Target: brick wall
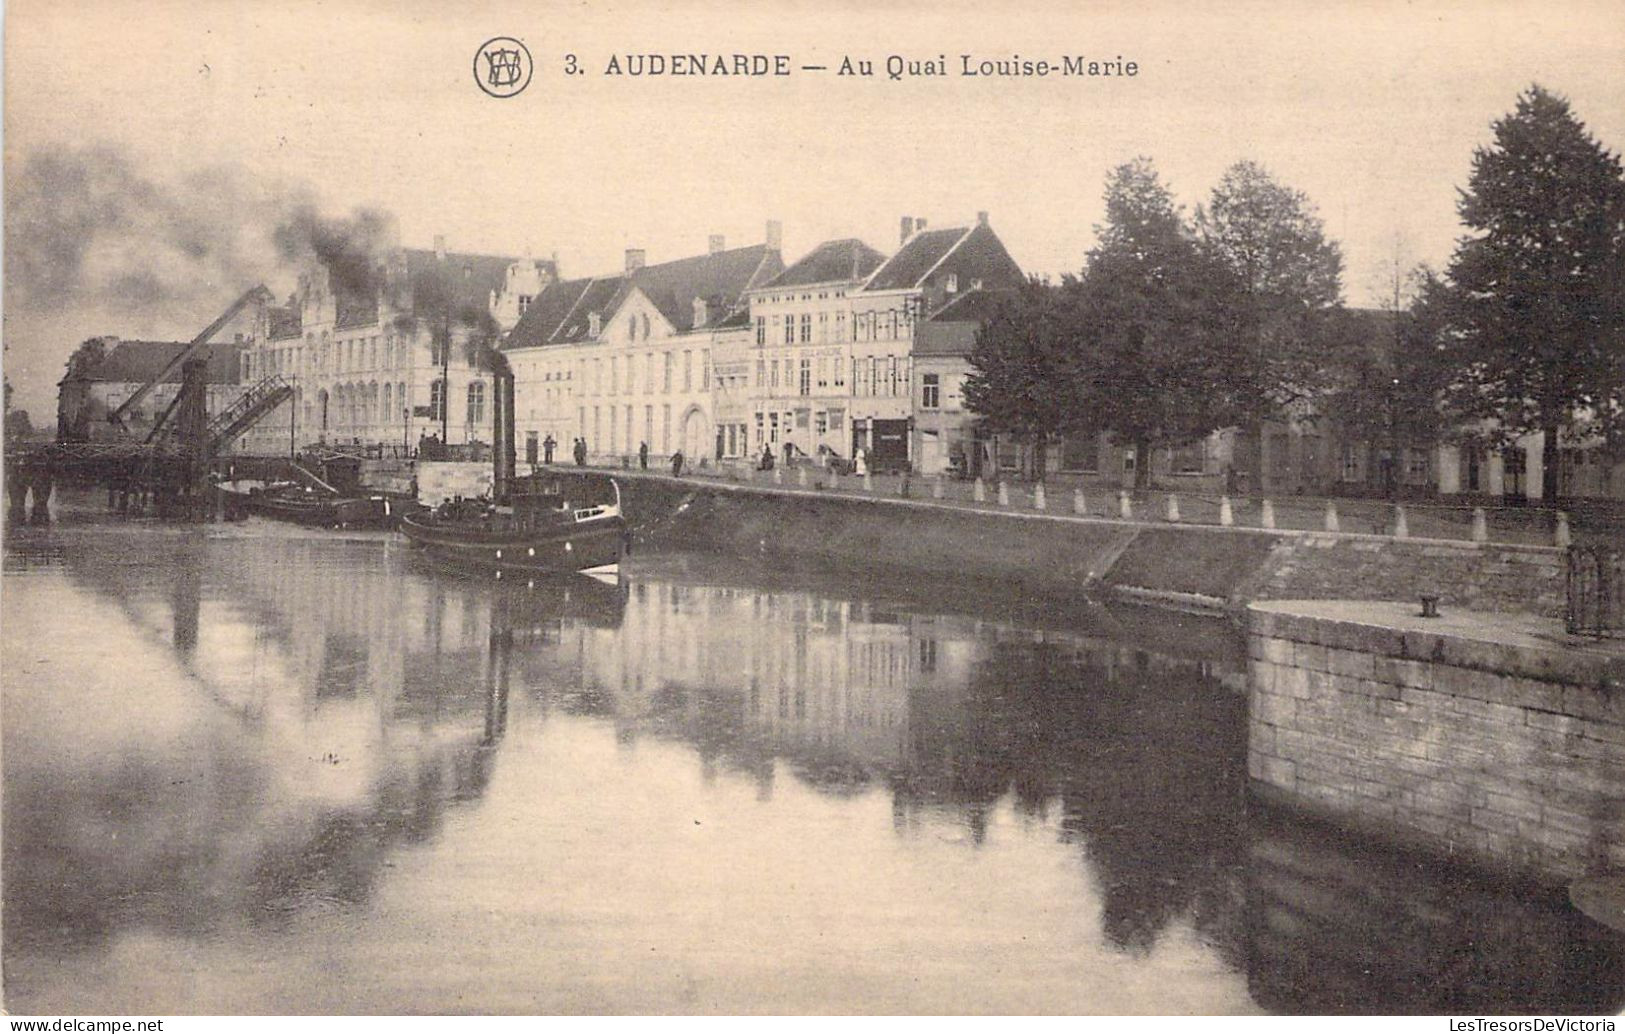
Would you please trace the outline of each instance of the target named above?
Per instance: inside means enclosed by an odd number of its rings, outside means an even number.
[[[1408,630],[1403,617],[1374,613],[1370,624],[1333,620],[1264,603],[1249,609],[1250,701],[1249,772],[1261,792],[1479,863],[1550,877],[1568,878],[1625,864],[1625,657],[1560,646]]]
[[[1376,536],[1311,534],[1281,537],[1248,592],[1242,593],[1246,599],[1303,599],[1414,600],[1424,593],[1439,595],[1444,605],[1483,611],[1518,611],[1561,617],[1564,607],[1563,551],[1549,547],[1428,540],[1403,540]]]

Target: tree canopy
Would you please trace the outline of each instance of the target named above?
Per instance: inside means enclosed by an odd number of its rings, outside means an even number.
[[[1484,422],[1493,436],[1505,439],[1536,431],[1546,431],[1545,498],[1557,497],[1558,430],[1578,422],[1619,447],[1625,427],[1625,179],[1618,156],[1605,150],[1586,130],[1563,98],[1535,85],[1519,96],[1513,112],[1494,123],[1494,141],[1475,152],[1468,187],[1460,193],[1459,213],[1470,233],[1459,241],[1448,270],[1448,288],[1441,299],[1459,370],[1448,400],[1457,417]]]
[[[1342,255],[1337,245],[1326,239],[1323,225],[1307,196],[1276,181],[1257,163],[1242,160],[1226,170],[1205,207],[1198,209],[1194,226],[1204,245],[1231,269],[1237,294],[1231,301],[1232,324],[1253,353],[1259,390],[1276,406],[1315,394],[1326,385],[1322,376],[1328,336],[1336,330],[1331,317],[1341,308]]]

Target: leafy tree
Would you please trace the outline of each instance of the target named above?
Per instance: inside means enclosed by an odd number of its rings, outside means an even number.
[[[12,399],[14,390],[7,376],[4,380],[4,437],[8,440],[26,437],[33,433],[33,427],[30,416],[26,410],[12,408]]]
[[[1074,290],[1081,345],[1069,351],[1072,403],[1068,429],[1079,432],[1105,430],[1136,447],[1136,486],[1146,485],[1152,448],[1185,444],[1256,415],[1262,399],[1257,360],[1238,332],[1237,281],[1227,264],[1198,241],[1149,160],[1141,158],[1117,168],[1107,177],[1105,225],[1096,228],[1101,242],[1088,256],[1085,273]]]
[[[1545,432],[1543,498],[1558,496],[1558,433],[1563,426],[1580,422],[1618,446],[1625,435],[1625,206],[1625,179],[1618,156],[1605,150],[1572,113],[1568,101],[1535,84],[1518,98],[1515,111],[1494,123],[1494,143],[1475,151],[1468,187],[1460,194],[1459,213],[1470,234],[1459,241],[1448,270],[1448,331],[1454,338],[1461,371],[1448,400],[1458,417],[1491,422],[1502,441],[1536,431]]]
[[[1024,443],[1039,444],[1068,426],[1072,414],[1071,355],[1080,345],[1075,312],[1075,281],[1070,277],[1060,290],[1034,277],[1015,293],[979,332],[970,360],[972,371],[963,388],[968,407],[980,416],[983,427],[996,433],[1007,434]],[[1043,477],[1043,448],[1038,449],[1037,476]]]
[[[1259,164],[1244,160],[1227,169],[1204,208],[1197,209],[1196,228],[1204,244],[1223,260],[1236,278],[1235,325],[1254,354],[1262,392],[1277,407],[1316,393],[1324,384],[1321,378],[1333,314],[1340,308],[1342,259],[1338,245],[1327,240],[1314,206],[1304,194],[1276,182]]]
[[[72,377],[87,374],[98,366],[105,359],[107,352],[105,339],[99,338],[89,338],[81,343],[70,356],[67,363],[67,376]]]

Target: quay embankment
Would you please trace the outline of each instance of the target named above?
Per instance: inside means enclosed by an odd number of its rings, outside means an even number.
[[[1557,622],[1523,615],[1452,612],[1429,619],[1407,604],[1303,600],[1258,602],[1249,607],[1249,774],[1258,795],[1484,867],[1552,881],[1625,868],[1625,650],[1567,642]]]
[[[628,519],[641,540],[735,555],[847,565],[911,576],[949,576],[1051,599],[1093,595],[1239,615],[1254,600],[1330,597],[1363,600],[1415,599],[1422,594],[1438,596],[1442,606],[1489,612],[1526,612],[1552,618],[1563,611],[1562,551],[1544,546],[1347,533],[1230,527],[1076,515],[1003,506],[787,485],[731,482],[634,472],[620,476]]]

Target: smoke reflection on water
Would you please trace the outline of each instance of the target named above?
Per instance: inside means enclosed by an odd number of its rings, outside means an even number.
[[[996,608],[877,591],[832,573],[810,588],[779,575],[694,559],[646,558],[618,585],[587,580],[499,585],[429,569],[385,538],[336,541],[255,527],[248,533],[61,527],[8,542],[4,603],[5,955],[9,1008],[20,1012],[827,1011],[1115,1012],[1367,1010],[1491,1001],[1502,968],[1543,972],[1568,994],[1617,999],[1618,946],[1552,906],[1474,896],[1504,905],[1494,928],[1508,948],[1476,968],[1436,964],[1454,949],[1452,924],[1394,922],[1363,934],[1361,918],[1449,908],[1454,885],[1409,872],[1357,888],[1371,908],[1319,916],[1293,890],[1350,858],[1310,831],[1249,823],[1245,805],[1244,707],[1222,631],[1191,629],[1202,649],[1149,648],[1100,615],[1071,633],[1013,623]],[[1329,999],[1325,970],[1378,936],[1408,945],[1415,964],[1342,974]],[[1328,961],[1313,975],[1292,967],[1308,952]]]

